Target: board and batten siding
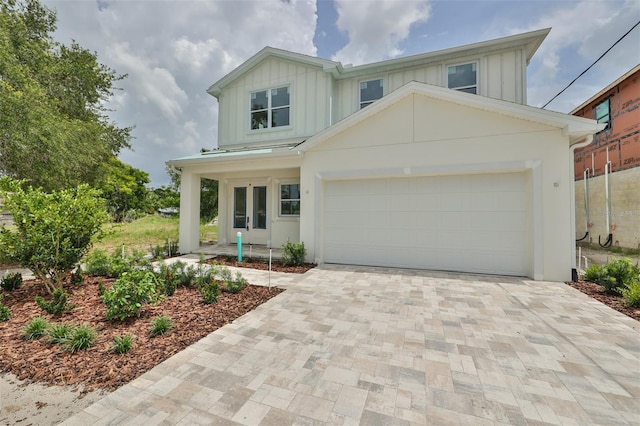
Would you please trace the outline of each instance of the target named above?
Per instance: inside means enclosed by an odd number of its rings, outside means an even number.
[[[321,68],[277,58],[268,58],[223,90],[224,92],[219,99],[218,145],[222,148],[228,147],[258,145],[268,142],[292,140],[311,136],[330,125],[329,114],[332,89],[332,80],[330,75],[324,72]],[[255,131],[250,131],[250,92],[285,86],[290,85],[290,125],[281,130],[277,128]]]
[[[384,78],[384,96],[408,83],[414,81],[443,87],[447,85],[446,75],[448,66],[478,61],[478,83],[479,95],[526,105],[526,56],[522,49],[517,50],[506,50],[478,56],[470,56],[411,67],[406,67],[400,70],[342,79],[337,81],[338,95],[334,108],[334,122],[338,121],[359,110],[359,84],[363,81]]]

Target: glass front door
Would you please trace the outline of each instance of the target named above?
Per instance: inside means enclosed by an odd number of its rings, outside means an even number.
[[[267,187],[263,185],[256,185],[248,184],[240,186],[234,186],[233,193],[232,223],[235,232],[242,231],[243,239],[243,243],[250,244],[267,244],[267,227],[268,221],[267,204]]]

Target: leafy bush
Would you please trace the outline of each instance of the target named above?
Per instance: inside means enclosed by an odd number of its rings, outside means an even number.
[[[163,260],[159,264],[159,270],[157,274],[158,279],[159,283],[159,292],[168,296],[173,295],[177,287],[180,278],[175,276],[173,265],[166,264]]]
[[[198,283],[198,290],[202,297],[203,302],[206,304],[211,304],[217,301],[219,296],[220,290],[218,281],[211,277],[207,281],[205,278],[201,278]]]
[[[626,305],[630,307],[640,307],[640,280],[636,280],[629,283],[627,283],[625,287],[620,289],[620,292],[624,298]]]
[[[101,298],[103,296],[106,291],[106,286],[105,288],[104,284],[102,280],[99,280],[98,283],[98,294]]]
[[[22,333],[23,337],[29,340],[36,340],[43,336],[48,328],[50,324],[45,318],[38,316],[33,319],[26,324],[23,328]]]
[[[178,243],[175,241],[167,240],[167,244],[161,245],[151,246],[151,252],[152,256],[156,259],[160,259],[168,257],[172,257],[178,254]]]
[[[59,324],[52,324],[48,330],[44,333],[46,334],[50,343],[60,344],[65,342],[71,333],[73,329],[73,325],[63,322]]]
[[[111,266],[110,259],[108,254],[105,250],[99,249],[95,249],[87,255],[84,264],[84,269],[86,274],[97,276],[109,276],[111,270]]]
[[[232,278],[231,273],[227,268],[224,268],[221,273],[221,277],[224,284],[224,290],[231,293],[237,293],[243,289],[247,284],[247,279],[243,278],[240,272],[236,272],[235,278]]]
[[[306,252],[306,249],[303,242],[296,243],[286,242],[283,246],[282,261],[285,266],[300,266],[304,264]]]
[[[10,310],[7,306],[3,305],[1,301],[2,301],[3,296],[4,295],[0,294],[0,322],[5,322],[9,320],[11,315],[11,311]]]
[[[132,349],[134,341],[134,336],[130,334],[126,334],[121,336],[114,336],[114,342],[111,344],[110,349],[112,351],[119,354],[123,354],[128,352]]]
[[[72,328],[69,334],[61,342],[66,350],[73,353],[79,350],[85,350],[92,346],[97,338],[97,332],[87,324],[82,324],[82,325]]]
[[[42,309],[50,314],[54,315],[59,316],[71,310],[77,305],[73,304],[73,305],[68,304],[68,294],[61,288],[56,288],[53,292],[51,301],[45,301],[43,297],[39,296],[35,296],[35,301],[38,305]]]
[[[24,181],[17,181],[3,176],[0,180],[0,195],[4,200],[5,208],[12,214],[14,225],[11,229],[4,226],[0,229],[0,257],[16,262],[32,271],[36,277],[40,279],[51,294],[55,288],[61,287],[68,274],[77,267],[80,261],[90,248],[94,239],[103,236],[102,225],[108,218],[104,203],[98,191],[82,184],[75,189],[55,191],[49,193],[30,187],[23,189]]]
[[[157,336],[161,335],[165,333],[170,329],[172,325],[172,321],[170,317],[162,315],[157,317],[152,320],[151,325],[151,329],[150,331],[153,336]]]
[[[84,269],[87,274],[95,276],[103,276],[111,278],[117,278],[126,272],[130,272],[137,266],[145,266],[144,255],[141,251],[134,250],[130,253],[126,250],[120,249],[116,249],[110,254],[101,249],[96,249],[86,256]]]
[[[12,272],[14,273],[9,273],[4,276],[0,282],[0,288],[6,291],[12,291],[19,288],[22,284],[23,280],[21,273],[17,272]]]
[[[604,287],[607,293],[619,293],[622,288],[631,283],[637,280],[640,275],[640,270],[636,264],[635,266],[629,258],[620,258],[608,262],[606,265],[600,266],[593,264],[585,271],[584,279],[591,281]]]
[[[158,287],[157,279],[152,272],[144,270],[133,270],[133,271],[125,273],[113,283],[112,287],[100,297],[107,307],[106,319],[110,320],[117,318],[122,321],[127,318],[139,314],[144,304],[155,302],[160,298],[157,291]]]
[[[70,281],[72,285],[77,285],[75,286],[82,284],[85,280],[85,276],[81,268],[78,268],[77,270],[70,274]]]

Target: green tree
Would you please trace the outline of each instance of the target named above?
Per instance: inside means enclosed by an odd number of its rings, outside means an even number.
[[[5,207],[13,216],[14,225],[9,229],[3,225],[0,229],[0,256],[31,270],[37,278],[41,279],[50,293],[59,288],[91,247],[93,239],[102,237],[102,224],[109,218],[99,191],[83,184],[74,189],[68,189],[47,193],[32,187],[23,188],[25,182],[13,180],[5,176],[0,179],[0,195],[4,200]]]
[[[75,43],[68,46],[53,41],[51,34],[56,30],[56,17],[54,12],[41,5],[37,0],[0,0],[0,173],[19,179],[29,179],[32,185],[48,191],[55,189],[72,188],[81,183],[92,184],[99,180],[99,165],[117,154],[122,148],[129,147],[131,128],[120,128],[108,119],[105,102],[112,96],[115,82],[124,78],[97,61],[97,56]]]
[[[103,177],[96,183],[96,187],[101,190],[102,195],[106,202],[108,211],[116,222],[121,222],[124,218],[125,214],[130,210],[146,210],[147,196],[148,189],[145,185],[149,183],[149,177],[147,173],[122,162],[115,157],[111,157],[108,161],[101,166]]]

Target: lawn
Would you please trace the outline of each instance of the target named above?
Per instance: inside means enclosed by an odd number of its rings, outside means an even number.
[[[110,252],[117,248],[121,248],[123,243],[128,250],[138,249],[137,250],[150,251],[151,246],[166,245],[169,240],[176,242],[178,238],[179,221],[177,217],[164,217],[157,215],[148,215],[132,222],[126,223],[108,223],[104,228],[107,234],[102,240],[94,244],[94,248],[106,250]],[[200,241],[203,243],[211,243],[217,241],[217,225],[200,224]]]

